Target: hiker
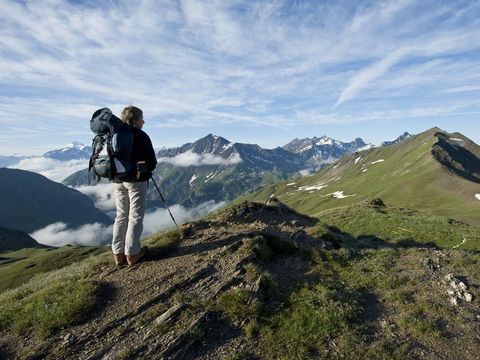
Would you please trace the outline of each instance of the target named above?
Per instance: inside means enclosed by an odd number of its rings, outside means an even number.
[[[143,228],[143,220],[145,211],[148,182],[157,163],[155,153],[150,138],[142,129],[144,123],[142,110],[133,106],[128,106],[122,111],[121,118],[122,121],[132,126],[131,130],[133,135],[132,162],[135,168],[130,178],[119,180],[113,178],[113,182],[116,208],[116,216],[113,228],[112,250],[114,255],[115,262],[117,266],[124,264],[125,260],[129,265],[133,265],[145,257],[147,251],[147,247],[141,247],[140,239]]]

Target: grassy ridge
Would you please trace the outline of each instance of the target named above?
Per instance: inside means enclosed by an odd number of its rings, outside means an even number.
[[[58,270],[54,270],[47,273],[41,273],[33,277],[26,283],[11,290],[6,291],[0,294],[0,330],[12,329],[19,334],[32,329],[40,337],[46,337],[63,326],[77,321],[95,306],[97,286],[89,277],[94,267],[106,261],[106,253],[97,256],[93,256],[81,262],[75,263]]]
[[[269,186],[254,194],[248,195],[244,199],[263,202],[273,194],[281,201],[304,214],[316,215],[323,210],[356,203],[362,200],[380,197],[387,203],[397,207],[406,207],[422,210],[430,214],[450,217],[480,226],[480,202],[473,196],[480,191],[478,184],[450,172],[431,155],[431,148],[438,141],[434,135],[436,128],[392,146],[372,149],[347,156],[316,175],[293,179]],[[336,198],[331,194],[342,190],[346,198]],[[307,188],[313,186],[324,188]]]

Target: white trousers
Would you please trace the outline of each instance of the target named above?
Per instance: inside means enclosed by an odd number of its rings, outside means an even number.
[[[145,211],[147,188],[147,181],[142,182],[133,182],[113,183],[116,207],[116,216],[113,228],[112,250],[114,254],[124,254],[128,256],[136,255],[140,251],[141,247],[140,239],[143,228],[143,220]]]

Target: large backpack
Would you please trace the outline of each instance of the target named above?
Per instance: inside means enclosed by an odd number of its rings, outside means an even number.
[[[119,180],[129,179],[135,171],[132,160],[133,140],[132,126],[124,123],[107,108],[103,108],[95,111],[90,121],[90,128],[95,134],[92,143],[92,154],[89,164],[89,174],[92,168],[97,177]],[[106,148],[106,156],[100,153]]]

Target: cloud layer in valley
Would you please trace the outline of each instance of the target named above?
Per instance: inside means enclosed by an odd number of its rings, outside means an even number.
[[[74,229],[68,228],[66,224],[62,223],[55,223],[47,226],[30,234],[37,242],[47,245],[57,247],[69,244],[73,245],[92,246],[105,246],[110,244],[112,233],[112,226],[106,226],[98,223],[92,224],[87,224]],[[223,202],[217,203],[213,201],[208,201],[194,208],[186,208],[180,205],[176,205],[170,206],[170,210],[176,221],[179,225],[190,220],[198,218],[218,209],[227,204]],[[176,227],[166,209],[160,208],[145,214],[143,231],[142,236],[147,236],[156,232]]]
[[[115,216],[115,200],[113,190],[113,185],[110,183],[104,183],[106,184],[99,183],[99,184],[88,186],[84,186],[76,187],[75,189],[83,193],[91,198],[94,202],[96,207],[105,213],[113,219]]]
[[[61,182],[70,175],[77,171],[86,169],[88,166],[88,160],[79,160],[61,161],[49,158],[41,157],[33,157],[29,158],[23,159],[17,163],[9,165],[8,167],[35,172],[44,176],[53,181]]]

